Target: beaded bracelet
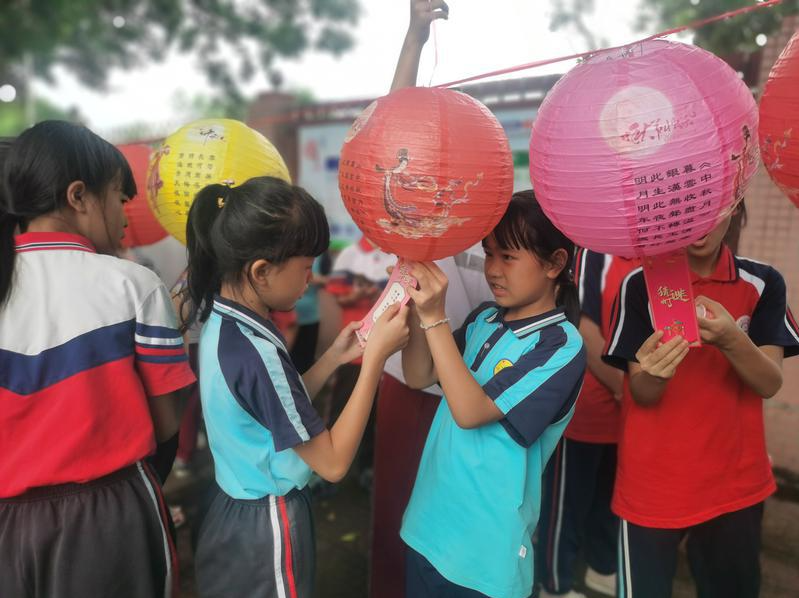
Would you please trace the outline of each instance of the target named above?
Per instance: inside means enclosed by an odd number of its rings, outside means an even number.
[[[425,331],[431,329],[440,325],[448,323],[451,319],[447,317],[447,318],[442,319],[430,324],[425,324],[420,321],[420,328]]]

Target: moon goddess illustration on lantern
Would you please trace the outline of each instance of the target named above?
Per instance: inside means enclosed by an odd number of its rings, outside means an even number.
[[[373,320],[393,301],[408,301],[403,285],[414,284],[404,260],[427,261],[452,256],[482,240],[491,232],[505,211],[513,190],[513,163],[508,140],[501,125],[488,109],[472,97],[454,90],[431,88],[405,88],[377,100],[368,106],[354,122],[342,147],[339,174],[339,188],[346,208],[363,234],[384,251],[397,255],[400,260],[386,291],[367,318],[361,335],[366,336]]]
[[[466,217],[453,217],[449,215],[454,205],[469,203],[468,188],[479,184],[483,176],[483,172],[478,172],[475,179],[464,184],[462,180],[450,179],[446,187],[440,187],[433,176],[416,176],[404,174],[410,160],[408,148],[401,148],[397,155],[398,164],[392,168],[383,168],[379,165],[375,166],[376,171],[384,173],[383,201],[385,209],[390,218],[377,220],[381,227],[389,233],[395,233],[410,239],[419,239],[427,237],[439,237],[445,233],[453,226],[458,226],[471,219]],[[417,192],[433,194],[430,200],[433,210],[424,215],[420,214],[419,205],[412,203],[401,203],[396,196],[399,191]],[[461,197],[454,197],[457,190],[463,184]]]

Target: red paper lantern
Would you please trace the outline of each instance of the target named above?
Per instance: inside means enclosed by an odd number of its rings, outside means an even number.
[[[785,194],[799,207],[799,32],[796,32],[778,58],[769,74],[760,103],[760,118],[759,137],[762,159],[770,176]]]
[[[463,251],[489,234],[503,215],[513,191],[513,165],[508,140],[500,124],[485,106],[468,95],[448,89],[406,88],[376,100],[354,121],[342,148],[339,170],[339,186],[346,208],[363,233],[384,251],[406,258],[420,261],[440,259]]]
[[[126,158],[131,168],[137,188],[137,196],[126,203],[124,209],[128,223],[122,243],[124,247],[134,247],[153,244],[165,238],[168,234],[158,222],[152,212],[146,197],[147,187],[147,170],[149,165],[150,149],[147,145],[139,144],[119,145],[118,148]]]

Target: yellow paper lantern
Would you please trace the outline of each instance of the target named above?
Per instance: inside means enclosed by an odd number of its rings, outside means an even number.
[[[280,154],[267,138],[239,121],[228,119],[203,119],[184,126],[166,139],[158,150],[153,153],[148,171],[147,194],[153,213],[164,228],[182,243],[186,244],[186,224],[190,207],[198,191],[207,185],[217,183],[233,186],[238,185],[253,177],[272,176],[291,182],[288,170]]]

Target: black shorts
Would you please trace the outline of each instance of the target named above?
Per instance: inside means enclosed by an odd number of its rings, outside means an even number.
[[[293,490],[283,497],[269,496],[255,500],[234,499],[221,490],[217,492],[204,518],[198,535],[195,558],[198,593],[201,598],[312,598],[315,569],[315,539],[309,492]]]
[[[140,463],[87,483],[58,485],[33,489],[19,496],[0,500],[0,596],[19,598],[145,598],[177,596],[177,556],[166,526],[167,509],[154,473],[145,464]]]
[[[406,598],[488,598],[484,593],[451,582],[438,572],[435,568],[423,555],[406,545],[406,570],[405,593]]]

